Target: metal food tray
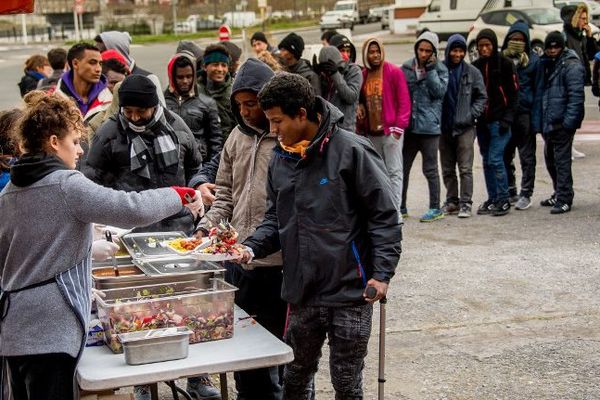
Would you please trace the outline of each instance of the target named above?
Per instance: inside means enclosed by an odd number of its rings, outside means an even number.
[[[173,257],[173,251],[161,244],[163,242],[179,238],[186,238],[186,235],[182,232],[145,232],[143,233],[132,233],[124,235],[121,239],[123,244],[133,259],[150,258]]]
[[[217,264],[199,260],[193,257],[187,256],[172,256],[168,258],[152,259],[144,259],[134,260],[134,264],[142,270],[146,275],[159,275],[163,276],[205,273],[213,273],[223,272],[225,269]]]
[[[152,330],[119,334],[118,337],[123,346],[124,352],[125,360],[128,365],[137,365],[183,359],[188,356],[189,344],[189,337],[193,332],[185,327],[171,327],[173,328],[154,329]]]

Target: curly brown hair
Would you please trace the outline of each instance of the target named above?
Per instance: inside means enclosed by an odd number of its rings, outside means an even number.
[[[49,139],[52,135],[56,135],[60,139],[64,138],[73,130],[77,130],[83,133],[85,132],[81,113],[72,100],[59,95],[47,95],[43,91],[44,95],[40,95],[40,91],[32,91],[25,99],[26,107],[16,126],[15,134],[18,142],[22,150],[28,154],[38,154],[46,152],[46,146]]]
[[[267,50],[262,50],[257,56],[258,59],[268,65],[274,72],[278,72],[283,71],[283,69],[281,65],[275,57]]]
[[[6,171],[10,169],[9,161],[17,155],[18,155],[18,150],[13,141],[12,134],[13,127],[22,114],[22,110],[15,108],[16,109],[1,111],[0,114],[0,171]]]

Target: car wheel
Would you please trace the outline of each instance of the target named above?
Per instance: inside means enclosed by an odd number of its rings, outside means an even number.
[[[468,51],[469,59],[471,62],[471,63],[478,59],[480,57],[479,56],[475,41],[474,43],[473,41],[468,47]]]
[[[538,41],[534,41],[531,46],[532,51],[536,53],[538,56],[542,56],[544,53],[544,47],[543,43]]]

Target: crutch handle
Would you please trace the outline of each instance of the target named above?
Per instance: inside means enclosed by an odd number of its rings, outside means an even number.
[[[372,299],[376,297],[377,293],[377,292],[376,288],[372,286],[368,286],[365,292],[367,300],[368,299]]]

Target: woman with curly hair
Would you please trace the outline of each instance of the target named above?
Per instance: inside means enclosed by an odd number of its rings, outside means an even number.
[[[75,398],[74,374],[85,343],[90,312],[92,237],[92,222],[128,228],[154,223],[180,211],[187,197],[197,195],[193,189],[176,187],[128,193],[114,190],[95,184],[74,168],[83,152],[79,143],[84,129],[80,112],[71,100],[58,96],[34,96],[26,106],[14,129],[18,143],[24,153],[12,167],[10,173],[11,180],[0,194],[0,310],[0,365],[8,367],[13,400],[70,400]],[[196,206],[197,200],[189,206]]]
[[[6,186],[10,179],[10,167],[16,162],[18,153],[16,146],[14,146],[11,136],[11,130],[15,122],[21,116],[22,111],[18,109],[9,110],[0,112],[0,192]]]
[[[258,59],[268,65],[274,72],[278,72],[283,71],[283,69],[281,65],[272,53],[267,50],[265,50],[260,52],[257,56]]]

